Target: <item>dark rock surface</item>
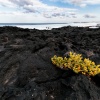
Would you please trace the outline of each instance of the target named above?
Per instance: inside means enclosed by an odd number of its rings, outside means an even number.
[[[62,70],[58,68],[57,68],[52,64],[50,59],[53,55],[57,55],[62,56],[66,55],[68,51],[74,51],[78,53],[82,53],[84,57],[88,57],[92,60],[96,62],[96,64],[100,64],[100,28],[98,29],[89,29],[88,27],[84,28],[78,27],[73,27],[67,26],[69,27],[65,27],[49,30],[24,29],[15,27],[0,27],[0,100],[100,100],[100,75],[96,75],[95,77],[91,77],[91,79],[83,75],[77,74],[69,70]]]

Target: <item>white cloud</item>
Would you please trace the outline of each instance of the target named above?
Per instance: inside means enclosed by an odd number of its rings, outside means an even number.
[[[33,0],[35,1],[31,0],[6,0],[6,2],[1,0],[0,1],[0,5],[1,3],[3,7],[4,4],[6,7],[6,4],[8,8],[8,6],[11,7],[8,5],[12,5],[14,8],[15,4],[17,8],[23,10],[23,13],[39,13],[45,17],[49,16],[50,17],[55,17],[56,16],[57,18],[57,15],[59,17],[60,16],[61,16],[64,14],[68,13],[69,12],[75,12],[73,13],[77,12],[77,9],[69,8],[62,8],[54,6],[50,6],[41,2],[40,0]],[[59,15],[58,15],[59,12]]]
[[[0,6],[9,7],[15,7],[15,4],[14,4],[8,0],[0,0]]]
[[[83,21],[83,19],[86,20],[84,19],[94,18],[94,16],[93,15],[89,15],[85,14],[84,15],[79,13],[79,10],[74,8],[63,8],[55,6],[50,6],[46,4],[43,3],[42,0],[0,0],[0,7],[4,7],[4,9],[2,11],[1,8],[0,8],[1,12],[0,10],[0,22],[67,22],[72,21],[76,20],[74,21],[79,21],[79,19]],[[73,4],[78,5],[82,7],[83,7],[89,4],[95,4],[99,3],[100,5],[100,0],[95,0],[95,3],[94,0],[52,0],[50,1],[55,1],[55,2],[59,1]],[[6,10],[4,10],[5,8],[6,8]]]
[[[85,7],[87,5],[96,5],[100,4],[100,0],[49,0],[55,2],[60,1],[61,2],[73,4],[78,6]]]

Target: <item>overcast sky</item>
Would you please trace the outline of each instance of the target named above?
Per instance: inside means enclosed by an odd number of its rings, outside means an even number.
[[[81,22],[86,21],[84,22],[91,21],[99,21],[100,23],[100,0],[0,0],[0,23],[19,23],[59,23],[76,22]]]

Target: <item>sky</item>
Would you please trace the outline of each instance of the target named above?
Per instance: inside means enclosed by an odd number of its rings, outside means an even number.
[[[0,0],[0,23],[60,23],[77,22],[94,22],[94,21],[98,22],[99,21],[100,23],[100,0]]]

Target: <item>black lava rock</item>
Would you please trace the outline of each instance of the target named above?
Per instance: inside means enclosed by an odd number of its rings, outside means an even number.
[[[64,56],[68,55],[68,51],[72,51],[83,54],[83,57],[87,57],[94,61],[98,64],[100,63],[100,28],[98,29],[89,29],[87,26],[86,28],[80,27],[72,27],[68,26],[68,27],[57,28],[50,30],[25,29],[14,27],[0,27],[0,100],[100,100],[100,75],[96,75],[95,77],[91,77],[91,79],[85,76],[80,74],[76,74],[72,71],[68,70],[63,70],[55,67],[51,62],[51,57],[55,55]]]

